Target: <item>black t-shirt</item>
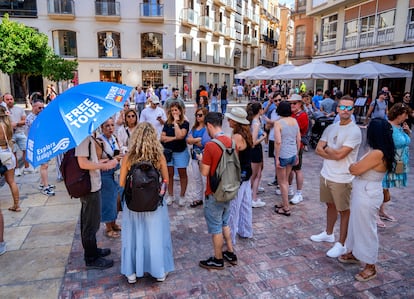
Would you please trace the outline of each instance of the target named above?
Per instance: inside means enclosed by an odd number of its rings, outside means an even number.
[[[223,100],[227,99],[227,86],[225,85],[221,87],[221,92],[220,90],[221,94],[221,100]]]
[[[168,142],[163,143],[164,148],[168,148],[174,152],[183,152],[187,147],[186,138],[178,140],[175,140]],[[165,123],[163,128],[163,132],[165,132],[167,136],[171,137],[175,136],[175,132],[174,125],[172,124]],[[189,128],[189,122],[185,120],[184,121],[181,125],[179,125],[180,129],[186,128],[185,129],[187,130],[187,134],[188,134]]]

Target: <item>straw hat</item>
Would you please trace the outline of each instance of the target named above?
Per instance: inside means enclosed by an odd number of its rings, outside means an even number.
[[[293,102],[302,102],[302,96],[298,94],[292,94],[290,98],[286,101]]]
[[[225,113],[225,116],[230,119],[241,124],[250,124],[250,122],[246,119],[247,115],[247,113],[243,108],[239,107],[233,107],[230,113]]]

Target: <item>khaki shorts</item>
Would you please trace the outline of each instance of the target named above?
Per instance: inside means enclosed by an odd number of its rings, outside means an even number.
[[[320,177],[320,201],[326,203],[334,203],[335,207],[336,207],[337,211],[344,211],[350,209],[350,199],[352,188],[352,183],[338,183],[328,180],[321,176]]]

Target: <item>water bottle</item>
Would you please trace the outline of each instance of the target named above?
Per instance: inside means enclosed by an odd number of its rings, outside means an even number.
[[[160,192],[159,191],[159,196],[163,197],[165,195],[167,188],[167,184],[165,180],[164,180],[161,185]]]

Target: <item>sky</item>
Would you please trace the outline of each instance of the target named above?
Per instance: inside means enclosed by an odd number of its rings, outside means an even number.
[[[286,4],[287,7],[293,8],[294,6],[295,0],[279,0],[279,4]]]

